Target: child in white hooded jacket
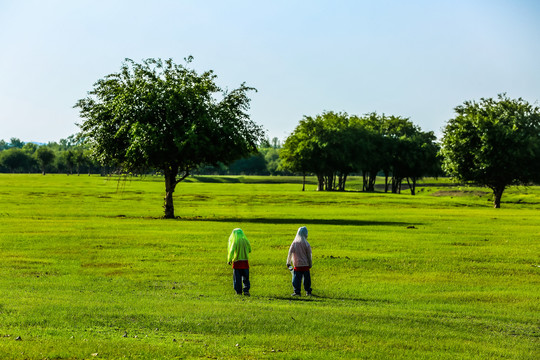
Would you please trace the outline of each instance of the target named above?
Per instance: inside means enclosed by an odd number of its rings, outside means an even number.
[[[289,249],[287,260],[287,267],[290,268],[291,264],[294,265],[292,283],[294,290],[293,296],[301,296],[301,291],[302,279],[307,296],[311,296],[311,281],[310,270],[312,266],[312,254],[311,247],[307,240],[308,232],[307,228],[304,226],[299,228],[296,236]]]

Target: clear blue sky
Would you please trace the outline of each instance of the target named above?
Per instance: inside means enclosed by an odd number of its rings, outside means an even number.
[[[78,111],[72,106],[89,91],[96,80],[119,70],[123,59],[170,58],[180,64],[187,55],[194,55],[193,67],[200,71],[214,69],[221,87],[235,88],[243,81],[259,90],[252,94],[251,118],[266,129],[270,138],[286,139],[304,115],[317,115],[325,110],[342,111],[359,115],[374,111],[407,117],[424,130],[433,131],[439,136],[446,121],[453,116],[453,108],[464,101],[494,96],[505,91],[510,97],[521,97],[533,103],[540,99],[540,1],[511,0],[425,1],[301,0],[237,0],[154,0],[0,0],[0,139],[19,138],[24,141],[57,141],[77,132]]]

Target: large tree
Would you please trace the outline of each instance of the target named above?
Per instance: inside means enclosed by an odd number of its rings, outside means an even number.
[[[522,99],[510,99],[503,93],[496,99],[489,98],[478,101],[467,101],[455,108],[456,117],[448,121],[444,131],[444,137],[442,143],[443,167],[447,173],[459,180],[473,183],[488,187],[494,192],[494,208],[500,208],[502,194],[507,187],[512,185],[527,184],[540,181],[540,107],[532,105]]]
[[[84,122],[80,124],[81,136],[85,138],[102,164],[112,166],[125,172],[142,172],[152,168],[162,172],[165,178],[165,218],[174,218],[173,193],[177,184],[187,177],[192,170],[203,164],[229,163],[257,150],[256,146],[264,134],[262,128],[251,121],[247,112],[250,100],[246,94],[253,89],[243,84],[238,88],[231,91],[224,91],[216,84],[214,71],[207,71],[200,74],[186,66],[193,60],[189,56],[185,66],[176,64],[171,60],[148,59],[139,64],[127,58],[118,73],[113,73],[97,81],[87,97],[78,101],[76,105]]]

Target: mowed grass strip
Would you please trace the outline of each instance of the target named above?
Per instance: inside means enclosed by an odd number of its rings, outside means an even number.
[[[443,180],[425,180],[432,186],[421,188],[417,196],[358,192],[316,192],[312,179],[305,193],[298,178],[197,177],[179,185],[175,194],[176,220],[161,220],[164,184],[158,176],[123,180],[96,176],[4,175],[0,175],[0,359],[146,358],[151,359],[190,358],[323,358],[408,359],[412,358],[531,359],[538,358],[540,298],[540,188],[511,189],[503,198],[503,209],[492,210],[486,190],[455,187]],[[291,276],[285,265],[287,250],[299,226],[307,225],[314,258],[313,283],[315,298],[291,299]],[[234,227],[242,227],[254,247],[250,258],[252,289],[250,298],[236,296],[232,288],[232,271],[226,263],[226,243]],[[353,178],[350,187],[361,182]]]

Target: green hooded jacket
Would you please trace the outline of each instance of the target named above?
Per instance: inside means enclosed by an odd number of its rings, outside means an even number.
[[[227,262],[235,262],[239,260],[248,260],[248,255],[251,251],[251,247],[249,241],[243,232],[240,228],[234,229],[229,238],[228,245],[228,255]]]

